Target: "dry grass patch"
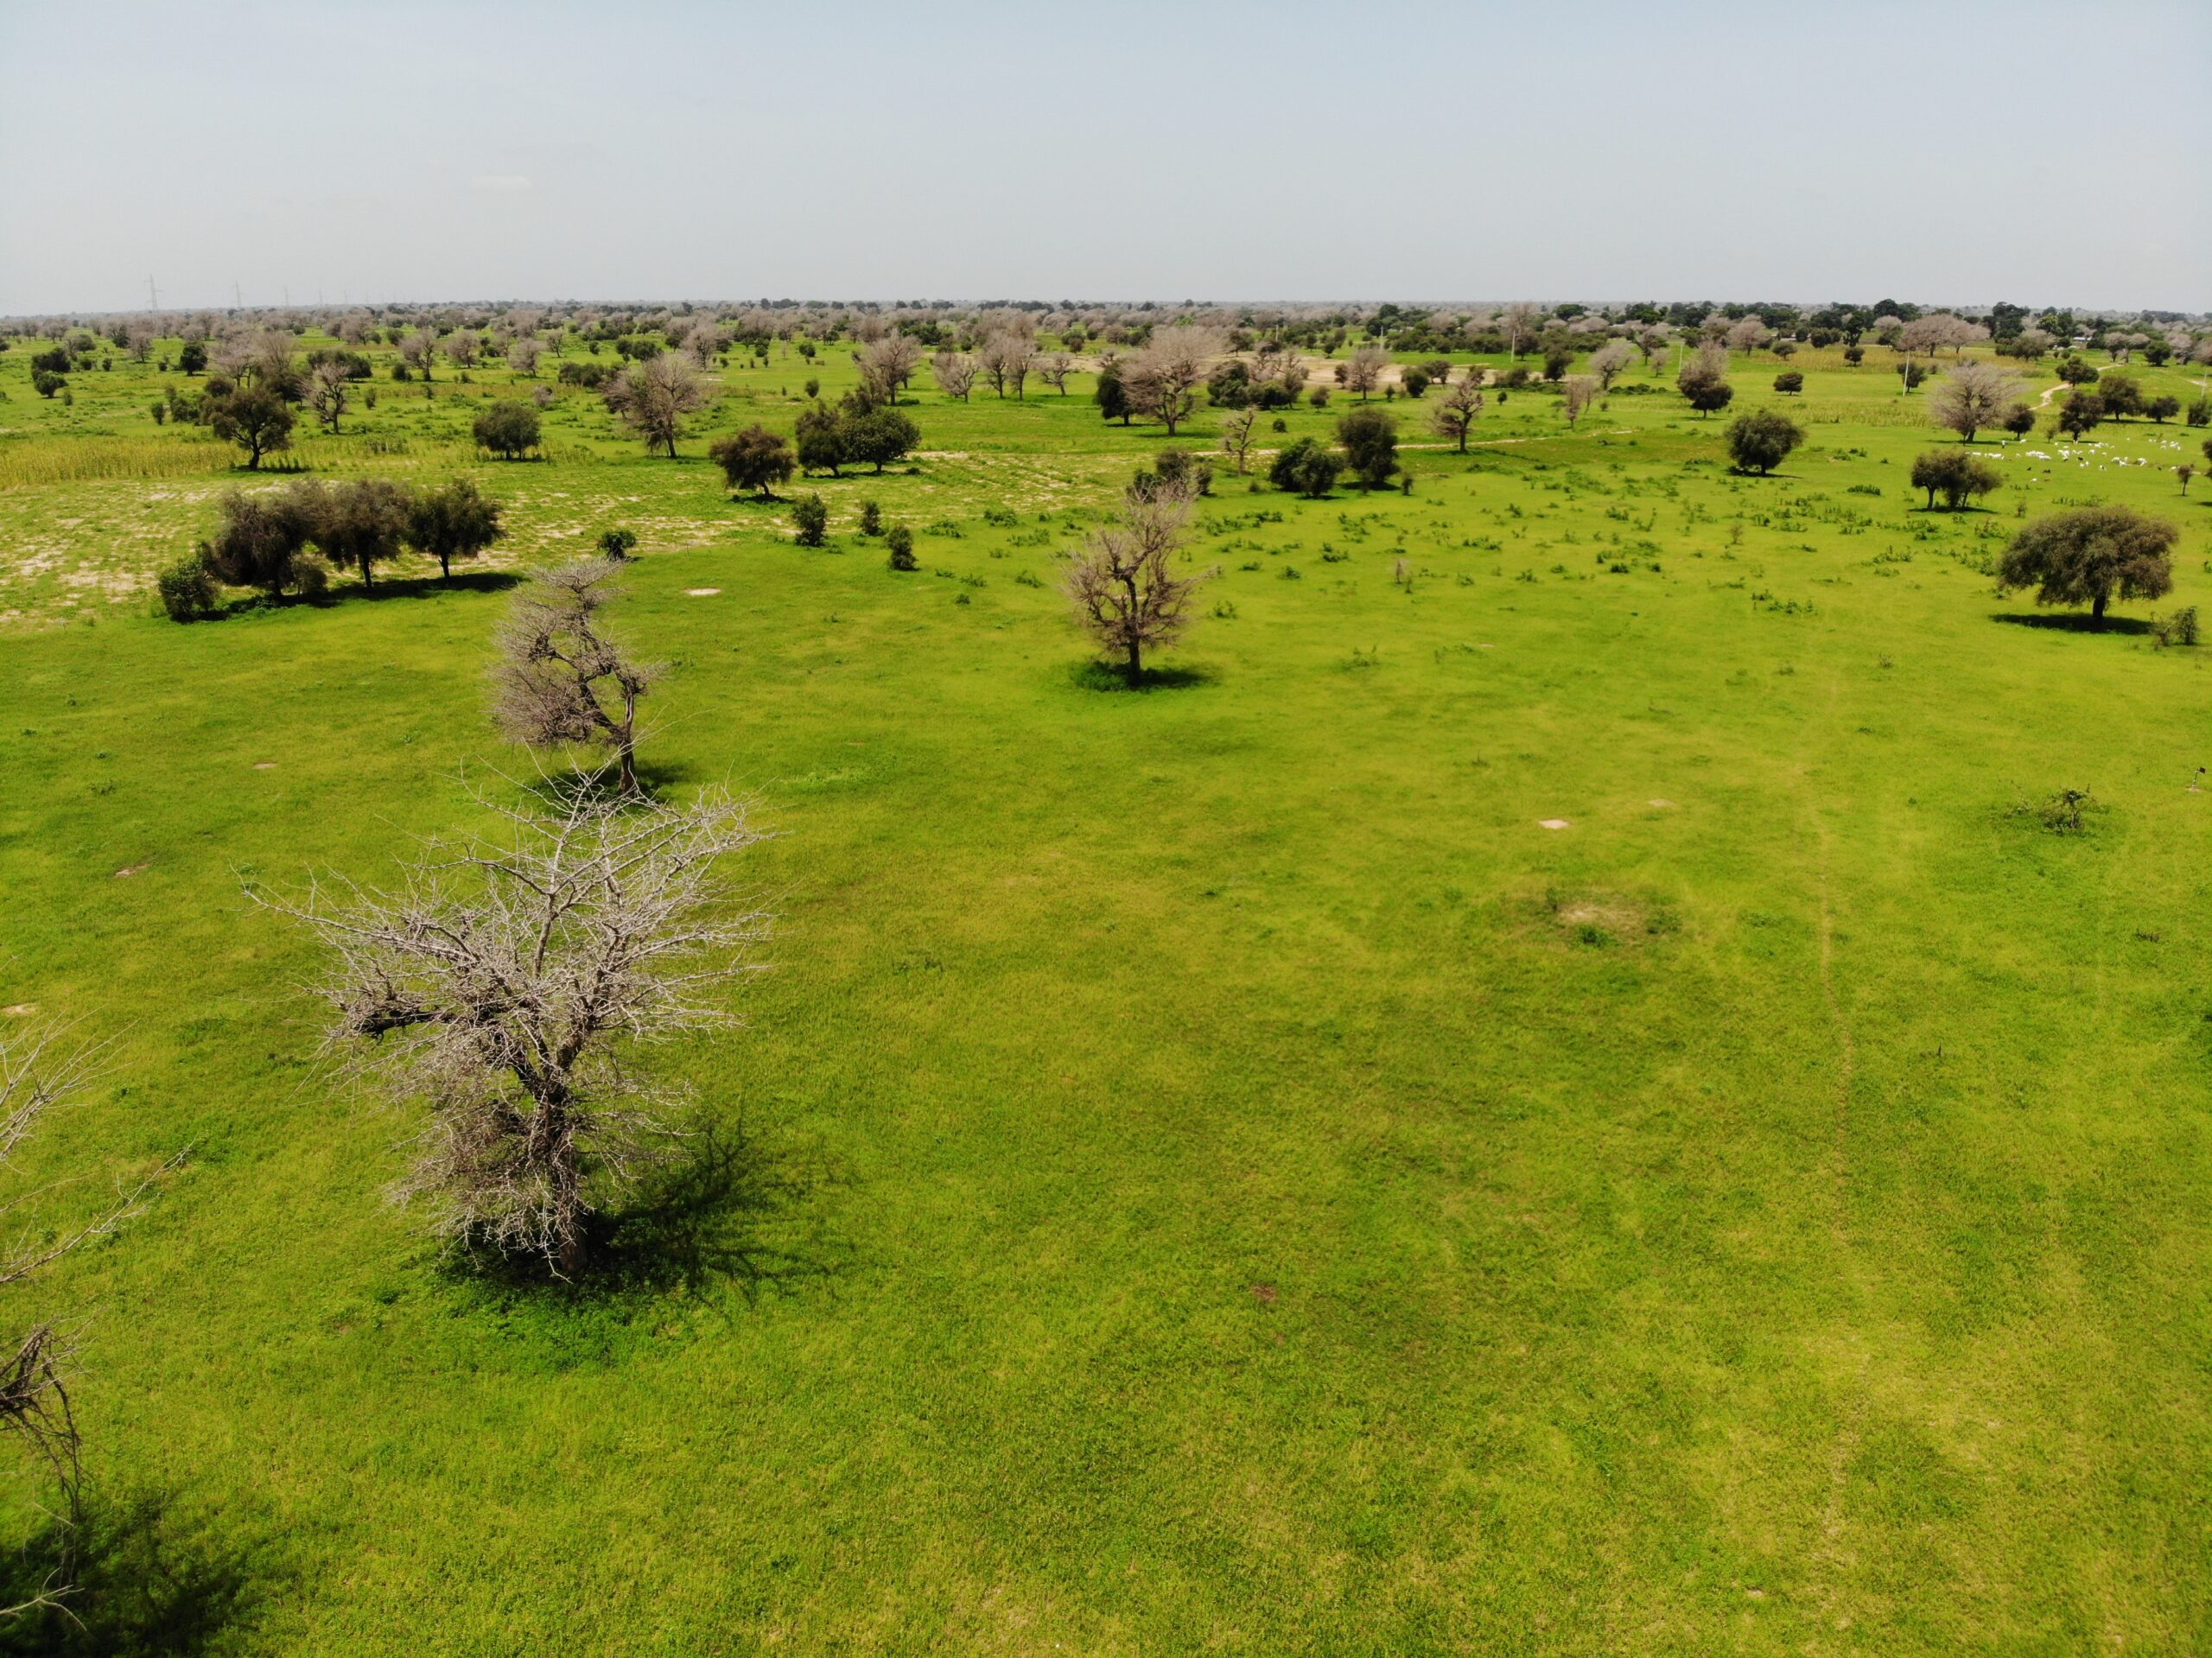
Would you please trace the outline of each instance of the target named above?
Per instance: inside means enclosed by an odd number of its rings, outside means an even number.
[[[1599,890],[1550,888],[1527,905],[1535,929],[1553,943],[1577,947],[1640,946],[1680,931],[1680,919],[1668,905],[1653,899]]]

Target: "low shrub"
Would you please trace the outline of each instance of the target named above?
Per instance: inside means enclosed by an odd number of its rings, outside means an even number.
[[[818,547],[826,544],[829,512],[827,506],[818,493],[810,492],[794,502],[793,515],[796,543],[802,546]]]
[[[216,586],[197,553],[185,556],[161,570],[157,577],[157,591],[162,608],[171,620],[182,623],[202,619],[214,613],[217,601]]]

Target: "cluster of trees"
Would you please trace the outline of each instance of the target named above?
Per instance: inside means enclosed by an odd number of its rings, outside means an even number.
[[[818,403],[800,414],[795,426],[795,459],[799,469],[841,476],[842,467],[867,465],[877,473],[911,453],[920,443],[919,426],[897,409],[875,403],[864,386],[849,394],[833,408]]]
[[[281,489],[225,496],[217,531],[186,558],[162,573],[159,587],[164,606],[174,619],[191,620],[213,613],[219,586],[254,588],[270,596],[318,597],[327,590],[334,569],[357,570],[365,588],[372,586],[375,569],[410,549],[438,560],[443,578],[450,581],[454,560],[477,557],[504,536],[501,508],[467,478],[457,478],[422,491],[385,480],[356,480],[334,483],[303,479]]]
[[[1994,491],[2003,484],[2002,474],[1993,463],[1959,448],[1941,448],[1924,452],[1915,460],[1910,474],[1911,486],[1927,491],[1927,506],[1935,510],[1939,494],[1947,511],[1961,510],[1974,499]]]

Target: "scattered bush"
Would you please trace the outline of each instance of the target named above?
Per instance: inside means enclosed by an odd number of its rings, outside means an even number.
[[[1731,424],[1726,435],[1727,448],[1738,470],[1766,475],[1802,442],[1802,431],[1787,417],[1773,411],[1761,410],[1741,416]]]
[[[216,607],[216,590],[214,582],[200,556],[189,554],[162,569],[157,576],[157,588],[161,603],[170,620],[189,623],[213,615]]]
[[[896,525],[890,528],[886,537],[888,554],[888,569],[899,572],[912,572],[919,567],[915,554],[912,531],[905,525]]]
[[[618,527],[603,530],[595,543],[597,549],[603,556],[618,562],[629,559],[639,541],[639,534],[631,529]]]
[[[2017,814],[2033,817],[2047,830],[2058,835],[2078,835],[2087,832],[2088,814],[2101,810],[2102,807],[2089,791],[2068,788],[2051,795],[2039,802],[2021,801],[2015,808]]]
[[[1773,381],[1773,389],[1778,392],[1787,394],[1799,394],[1802,392],[1804,378],[1802,372],[1791,371],[1777,374]]]
[[[883,534],[883,523],[879,504],[873,500],[864,500],[861,505],[858,525],[859,532],[864,536],[873,537]]]
[[[1268,468],[1269,481],[1280,489],[1293,492],[1313,499],[1329,495],[1344,464],[1335,453],[1310,437],[1302,437],[1277,454]]]
[[[788,480],[798,464],[785,439],[758,424],[715,441],[709,447],[709,456],[722,470],[730,492],[752,490],[758,500],[773,500],[773,486]]]
[[[1934,510],[1938,494],[1942,494],[1946,510],[1961,510],[1974,498],[1987,493],[2002,486],[2003,475],[1992,462],[1957,448],[1946,448],[1923,452],[1914,462],[1910,475],[1911,486],[1927,491],[1927,506]]]
[[[512,461],[537,447],[540,438],[540,422],[537,410],[526,402],[502,400],[493,402],[475,417],[473,430],[477,447]]]
[[[2200,626],[2197,608],[2193,606],[2184,607],[2163,619],[2153,617],[2152,624],[2153,632],[2161,646],[2196,646],[2200,641]]]
[[[1364,488],[1370,490],[1385,485],[1399,468],[1395,455],[1396,421],[1389,412],[1364,408],[1341,417],[1337,425],[1338,440],[1344,453],[1349,467]]]
[[[809,547],[820,547],[826,543],[829,517],[828,508],[818,493],[810,492],[798,499],[794,504],[793,515],[796,544]]]

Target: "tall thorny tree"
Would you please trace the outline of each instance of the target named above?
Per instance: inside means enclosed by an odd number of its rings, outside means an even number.
[[[1170,563],[1189,542],[1194,500],[1188,482],[1162,480],[1148,490],[1132,490],[1125,499],[1121,523],[1099,528],[1071,558],[1062,584],[1077,623],[1105,649],[1122,657],[1126,678],[1133,686],[1142,679],[1144,651],[1173,644],[1188,627],[1192,599],[1205,578],[1176,576]]]
[[[542,570],[518,594],[499,637],[499,659],[495,670],[495,714],[509,737],[535,748],[588,744],[612,751],[623,797],[636,797],[641,793],[635,765],[638,705],[657,676],[652,668],[631,662],[602,630],[601,613],[619,594],[619,565],[607,558],[588,558]]]
[[[257,900],[307,924],[334,953],[337,965],[320,989],[334,1011],[328,1042],[378,1075],[394,1095],[428,1108],[412,1168],[394,1195],[429,1204],[434,1229],[451,1242],[536,1261],[571,1279],[588,1265],[590,1219],[607,1197],[624,1190],[666,1134],[670,1092],[645,1083],[623,1064],[623,1050],[728,1020],[715,989],[755,968],[749,948],[767,934],[767,917],[734,900],[716,869],[721,857],[761,841],[741,804],[717,793],[681,808],[589,787],[568,791],[566,806],[553,811],[493,808],[505,822],[499,837],[430,843],[396,890],[319,883],[297,902],[254,893]]]

